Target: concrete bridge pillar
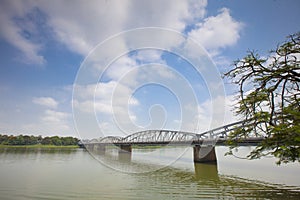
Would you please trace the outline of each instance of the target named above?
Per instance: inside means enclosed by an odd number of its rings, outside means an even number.
[[[196,163],[209,163],[216,164],[217,162],[216,154],[215,151],[215,147],[213,146],[204,146],[196,145],[193,147],[194,161]]]
[[[86,144],[84,145],[86,149],[91,151],[94,150],[94,144]]]
[[[130,153],[131,155],[132,150],[132,146],[129,144],[123,144],[119,146],[119,153]]]
[[[106,145],[104,144],[99,144],[96,143],[92,144],[85,144],[85,148],[89,151],[97,153],[104,154],[106,149]]]
[[[99,150],[104,151],[106,150],[106,145],[102,144],[96,144],[95,147],[96,150],[101,151]]]

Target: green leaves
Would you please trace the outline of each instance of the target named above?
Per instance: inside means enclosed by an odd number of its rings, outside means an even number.
[[[74,145],[78,145],[79,140],[77,138],[71,137],[63,137],[55,136],[49,137],[35,136],[21,135],[17,136],[9,135],[11,136],[5,135],[0,135],[0,144],[7,145],[34,145],[38,144],[49,145],[63,146]]]
[[[300,32],[288,37],[288,40],[277,47],[278,48],[272,51],[268,58],[263,58],[254,52],[250,52],[242,59],[235,61],[233,65],[233,69],[225,74],[231,81],[239,87],[238,97],[239,99],[239,105],[236,110],[236,114],[243,117],[248,120],[244,127],[235,130],[230,136],[231,140],[227,143],[234,148],[237,138],[248,138],[256,134],[265,137],[265,140],[254,150],[248,156],[249,159],[256,159],[270,154],[278,158],[278,164],[282,163],[299,161],[300,155],[300,89],[300,68],[299,64],[300,52]]]

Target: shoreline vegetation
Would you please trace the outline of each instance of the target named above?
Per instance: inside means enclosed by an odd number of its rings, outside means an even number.
[[[12,135],[1,135],[0,133],[0,148],[78,148],[80,147],[79,143],[79,139],[72,137],[46,136],[47,137],[28,135],[20,135],[16,136]]]
[[[70,145],[66,146],[48,145],[39,144],[31,145],[6,145],[0,144],[0,149],[9,148],[21,148],[19,149],[24,148],[35,149],[36,147],[36,149],[40,148],[49,149],[55,149],[55,148],[59,149],[64,148],[62,149],[67,149],[80,148],[80,146],[78,145]]]

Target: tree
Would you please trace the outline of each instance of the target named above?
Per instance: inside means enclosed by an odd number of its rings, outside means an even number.
[[[255,159],[270,154],[278,158],[277,164],[297,161],[300,162],[300,101],[299,97],[300,93],[300,68],[299,64],[300,56],[300,32],[289,36],[286,41],[278,45],[276,49],[271,51],[267,58],[262,57],[253,51],[249,52],[245,57],[234,62],[233,68],[224,75],[228,78],[235,84],[239,86],[238,99],[238,105],[235,110],[237,115],[242,116],[245,120],[245,126],[238,129],[230,134],[231,143],[237,138],[248,137],[254,135],[258,135],[265,138],[248,156],[249,159]]]
[[[60,146],[62,145],[62,139],[60,137],[56,136],[52,136],[51,139],[53,145]]]
[[[50,137],[46,137],[42,139],[41,144],[44,145],[53,145],[52,141]]]

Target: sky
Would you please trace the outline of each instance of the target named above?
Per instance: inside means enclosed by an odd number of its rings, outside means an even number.
[[[255,50],[264,57],[289,35],[299,31],[300,1],[296,0],[251,0],[180,0],[148,1],[138,0],[108,1],[85,1],[81,0],[61,1],[0,0],[0,130],[0,134],[13,134],[73,136],[83,138],[94,138],[112,135],[124,136],[138,131],[150,129],[166,129],[188,131],[197,133],[241,119],[233,114],[234,97],[237,87],[222,79],[222,74],[232,68],[232,62],[245,56],[248,50]]]

